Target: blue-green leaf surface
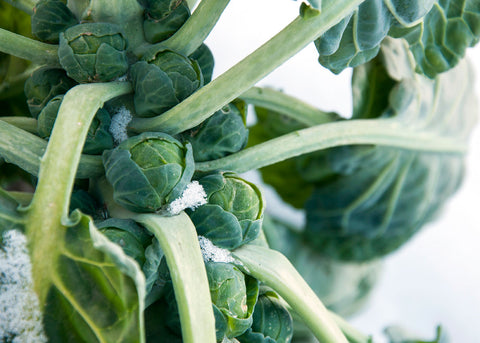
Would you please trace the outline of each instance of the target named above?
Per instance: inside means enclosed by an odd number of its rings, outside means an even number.
[[[433,78],[437,74],[445,71],[455,66],[464,55],[466,48],[475,44],[480,36],[480,2],[476,0],[367,0],[361,4],[357,10],[325,33],[315,42],[319,55],[319,62],[337,74],[347,67],[354,67],[369,61],[377,55],[382,41],[386,36],[399,37],[405,37],[408,41],[411,49],[414,53],[417,64],[417,71]]]
[[[318,179],[312,195],[306,204],[307,220],[305,235],[324,255],[345,260],[366,260],[385,255],[402,245],[427,222],[433,218],[445,202],[458,188],[462,180],[464,168],[464,154],[459,147],[463,145],[466,149],[469,134],[476,120],[477,109],[473,91],[472,71],[467,63],[463,62],[457,67],[433,80],[428,79],[413,72],[413,64],[400,41],[389,40],[384,46],[382,55],[387,62],[385,67],[390,77],[397,80],[397,84],[391,89],[388,105],[377,120],[390,123],[400,130],[409,131],[418,136],[432,137],[432,146],[439,147],[447,140],[459,145],[458,152],[440,149],[436,152],[423,153],[414,149],[389,148],[388,144],[373,146],[344,146],[328,150],[324,165],[318,172],[321,177],[328,171],[336,175],[328,180]],[[368,87],[372,78],[354,78],[354,87]],[[362,73],[365,65],[356,70]]]

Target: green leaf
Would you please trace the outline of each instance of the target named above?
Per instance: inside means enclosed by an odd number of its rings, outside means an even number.
[[[427,222],[434,218],[439,209],[458,188],[463,177],[464,165],[464,154],[441,149],[432,153],[419,152],[420,148],[402,149],[393,147],[387,144],[347,146],[327,150],[327,163],[323,165],[324,173],[330,172],[336,175],[328,182],[317,182],[314,192],[306,204],[307,220],[305,235],[325,256],[345,260],[367,260],[382,256],[401,246]],[[399,130],[417,132],[417,137],[431,135],[433,144],[438,147],[448,139],[467,145],[469,134],[476,120],[477,107],[474,98],[472,73],[468,64],[464,63],[432,80],[414,73],[411,69],[394,68],[395,62],[385,67],[390,77],[400,79],[389,94],[389,102],[376,121],[392,122]],[[401,41],[390,40],[382,48],[388,56],[393,57],[392,51],[401,51]],[[401,65],[402,54],[397,56],[397,67]],[[360,67],[371,71],[377,70],[368,65]],[[377,113],[379,108],[371,107]],[[367,81],[364,86],[370,86]]]
[[[119,246],[111,242],[97,230],[91,219],[76,211],[77,221],[73,225],[65,227],[65,233],[62,240],[56,242],[58,257],[49,272],[50,283],[48,289],[44,317],[44,326],[50,342],[118,342],[122,341],[137,342],[144,342],[144,333],[143,314],[145,291],[145,279],[137,263],[125,254]]]
[[[417,71],[423,73],[432,78],[439,73],[443,72],[455,66],[464,55],[467,47],[472,46],[477,42],[480,36],[480,8],[476,0],[421,0],[409,1],[407,6],[403,0],[365,0],[353,14],[343,20],[324,34],[315,42],[319,55],[319,62],[337,74],[347,67],[354,67],[369,61],[377,55],[382,41],[385,37],[390,36],[398,38],[405,37],[408,41],[417,61]]]

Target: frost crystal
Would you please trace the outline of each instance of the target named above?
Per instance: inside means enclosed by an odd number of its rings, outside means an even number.
[[[193,210],[198,207],[202,205],[207,203],[206,196],[207,196],[201,184],[197,181],[193,181],[188,184],[186,188],[183,192],[181,197],[175,200],[168,205],[167,210],[171,215],[176,215],[185,209],[189,208]]]
[[[28,254],[26,237],[21,232],[14,230],[3,233],[3,246],[0,246],[0,341],[4,342],[21,343],[25,343],[36,342],[41,343],[48,342],[43,329],[42,318],[42,314],[40,310],[37,296],[33,290],[33,285],[30,259]]]
[[[128,123],[132,120],[132,116],[129,110],[125,106],[121,106],[112,117],[111,124],[109,130],[112,135],[114,140],[117,145],[124,141],[124,140],[128,139],[127,131],[127,127]]]
[[[198,236],[199,242],[203,257],[206,262],[220,262],[229,263],[234,262],[234,258],[232,257],[230,252],[226,249],[220,248],[214,245],[209,239],[202,236]]]

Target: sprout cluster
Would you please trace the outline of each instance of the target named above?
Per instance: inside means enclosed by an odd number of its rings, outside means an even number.
[[[148,324],[150,311],[160,308],[163,313],[171,313],[165,321],[160,323],[172,336],[180,339],[181,333],[178,311],[166,259],[158,241],[142,226],[133,220],[116,218],[112,210],[173,216],[185,211],[195,225],[205,262],[216,325],[217,341],[238,339],[248,343],[253,335],[261,334],[273,341],[286,342],[266,329],[261,324],[269,316],[254,315],[254,309],[263,303],[263,295],[259,298],[260,282],[245,274],[232,257],[231,251],[258,238],[263,220],[264,200],[258,187],[234,173],[222,170],[206,174],[195,173],[195,163],[215,160],[240,151],[246,146],[249,132],[246,126],[246,104],[237,99],[226,105],[196,126],[174,135],[163,132],[133,132],[129,126],[133,120],[160,116],[185,100],[212,80],[214,61],[211,51],[202,42],[189,56],[168,46],[168,39],[177,33],[190,17],[190,10],[185,0],[138,0],[134,7],[138,9],[137,28],[128,27],[112,14],[99,13],[95,5],[83,5],[57,0],[41,0],[36,3],[31,20],[33,37],[45,43],[58,45],[58,64],[34,68],[24,85],[26,104],[36,124],[35,135],[48,142],[59,116],[63,115],[62,107],[69,91],[76,86],[89,83],[128,82],[132,87],[131,93],[107,102],[99,109],[90,125],[82,153],[102,162],[104,174],[88,180],[76,180],[70,203],[70,212],[77,210],[94,218],[96,226],[103,235],[121,247],[124,253],[136,261],[145,276],[147,292],[145,317]],[[285,316],[283,326],[292,327]],[[4,317],[11,312],[0,311]]]

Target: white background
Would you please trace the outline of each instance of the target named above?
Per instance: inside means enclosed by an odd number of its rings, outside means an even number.
[[[441,324],[448,330],[452,342],[471,343],[480,342],[480,232],[479,228],[480,152],[480,130],[477,125],[471,141],[466,178],[461,189],[446,205],[443,212],[435,222],[428,225],[404,247],[386,258],[383,274],[366,309],[349,321],[365,333],[374,335],[376,343],[385,342],[381,329],[388,325],[400,324],[428,338],[433,337],[435,325]],[[232,0],[217,26],[207,40],[216,60],[215,75],[219,75],[265,42],[297,16],[299,3],[289,0]],[[327,111],[334,110],[345,115],[351,114],[350,69],[336,76],[324,69],[316,62],[317,56],[312,43],[300,53],[262,81],[260,85],[273,86]],[[477,74],[480,75],[480,47],[469,50],[469,55],[476,64]],[[477,92],[480,96],[480,82],[477,80]],[[268,204],[275,204],[275,199]]]

